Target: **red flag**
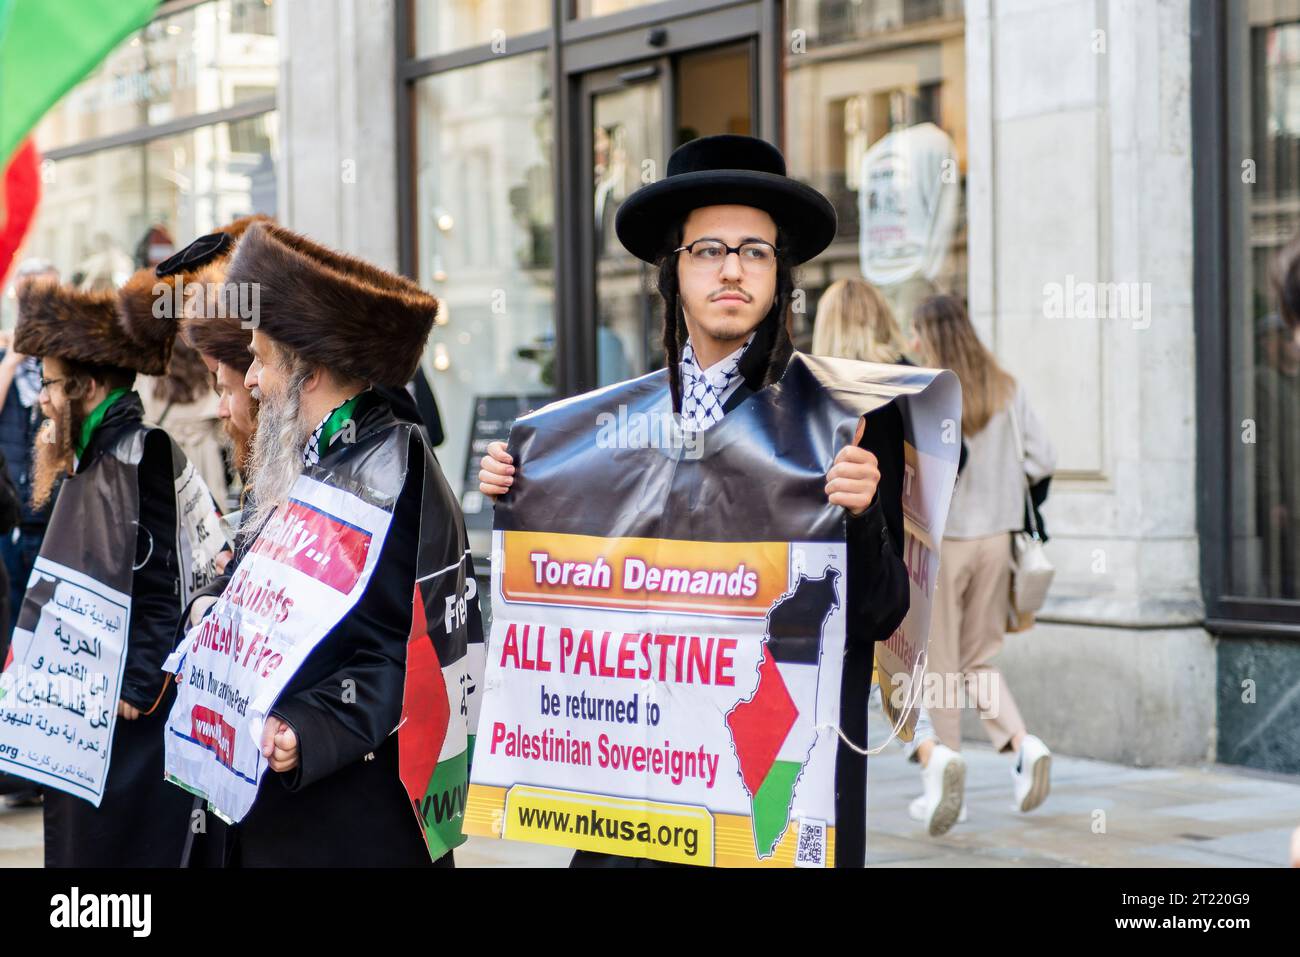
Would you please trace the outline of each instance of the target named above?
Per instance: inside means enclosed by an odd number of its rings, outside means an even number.
[[[3,224],[0,228],[0,285],[7,278],[15,255],[22,244],[33,221],[40,196],[40,157],[32,139],[28,138],[16,150],[4,172],[3,187],[3,199],[0,203],[0,214],[3,218]]]

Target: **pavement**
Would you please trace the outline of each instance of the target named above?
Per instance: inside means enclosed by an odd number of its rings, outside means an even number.
[[[917,766],[906,762],[896,741],[868,762],[868,867],[1274,867],[1287,865],[1291,832],[1300,824],[1300,777],[1270,775],[1219,765],[1190,768],[1137,768],[1054,754],[1051,792],[1045,804],[1028,815],[1013,810],[1010,760],[981,742],[966,745],[968,819],[941,838],[931,838],[907,814],[908,802],[921,791]],[[472,837],[456,854],[458,867],[558,867],[568,865],[570,850]],[[42,819],[40,809],[0,809],[0,867],[39,867],[42,862]],[[877,746],[887,738],[887,728],[880,716],[872,713],[869,744]]]

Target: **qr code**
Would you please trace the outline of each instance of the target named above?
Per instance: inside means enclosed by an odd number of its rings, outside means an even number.
[[[825,846],[826,832],[826,825],[824,821],[807,819],[801,819],[799,826],[799,833],[795,859],[795,867],[809,867],[824,868],[826,864]]]

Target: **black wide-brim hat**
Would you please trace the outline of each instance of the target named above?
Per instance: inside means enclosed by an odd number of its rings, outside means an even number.
[[[675,230],[692,210],[706,206],[741,205],[761,209],[771,216],[783,234],[784,247],[780,252],[797,265],[810,260],[829,246],[837,231],[837,215],[831,202],[815,189],[787,176],[785,159],[776,147],[752,136],[718,135],[693,140],[676,149],[669,159],[666,177],[638,189],[620,205],[615,224],[618,238],[633,255],[653,264],[678,244]]]

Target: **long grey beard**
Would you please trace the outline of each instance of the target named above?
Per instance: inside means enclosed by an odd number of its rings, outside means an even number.
[[[272,395],[262,394],[257,429],[253,437],[249,469],[253,490],[254,510],[243,525],[250,530],[260,529],[276,508],[286,503],[293,486],[303,469],[303,450],[315,426],[301,421],[301,390],[311,369],[298,367],[293,370],[282,392]]]

